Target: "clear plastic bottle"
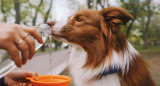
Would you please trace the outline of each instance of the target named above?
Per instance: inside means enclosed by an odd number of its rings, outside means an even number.
[[[11,58],[6,57],[8,58],[2,59],[0,57],[0,65],[1,63],[0,68],[0,78],[1,78],[14,69],[16,66],[12,60],[9,59]],[[43,40],[43,42],[45,42],[48,36],[49,37],[51,34],[51,27],[50,29],[49,25],[45,24],[42,24],[38,26],[33,26],[33,28],[35,28],[37,32],[39,32]],[[36,49],[34,50],[38,50],[43,44],[38,43],[36,39],[35,40],[35,47]]]
[[[48,36],[49,37],[51,34],[51,29],[49,25],[45,24],[40,24],[42,25],[32,27],[35,28],[37,32],[39,32],[43,40],[43,42],[45,42]],[[38,43],[36,39],[35,41],[35,47],[36,49],[34,50],[38,50],[43,44]]]

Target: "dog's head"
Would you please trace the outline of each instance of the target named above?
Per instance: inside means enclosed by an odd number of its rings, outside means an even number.
[[[124,10],[124,9],[116,7],[109,7],[107,8],[99,11],[89,10],[85,10],[79,11],[70,17],[69,17],[67,21],[63,21],[51,22],[47,23],[52,27],[53,33],[53,37],[58,40],[69,43],[74,45],[78,45],[80,46],[87,52],[88,56],[86,64],[84,66],[88,67],[90,66],[94,68],[95,68],[101,65],[101,64],[107,57],[111,57],[111,52],[112,54],[113,50],[118,51],[116,52],[123,51],[126,47],[126,39],[120,30],[120,26],[123,25],[124,25],[130,20],[134,18]]]

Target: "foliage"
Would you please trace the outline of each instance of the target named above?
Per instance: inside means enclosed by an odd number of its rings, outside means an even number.
[[[160,37],[158,37],[160,34],[160,3],[156,3],[152,0],[118,0],[114,1],[121,4],[118,5],[123,8],[128,12],[135,18],[129,22],[126,26],[122,26],[122,31],[126,36],[130,42],[134,44],[134,45],[141,46],[145,45],[147,42],[147,46],[160,45]],[[103,9],[109,6],[112,6],[111,0],[88,0],[88,8],[93,9],[98,9],[96,8]]]
[[[141,53],[160,53],[160,45],[155,45],[157,46],[153,45],[155,46],[149,46],[149,48],[148,49],[144,49],[143,47],[138,45],[134,45],[135,48]]]
[[[160,11],[154,8],[157,8],[155,4],[156,4],[158,3],[153,3],[153,1],[150,2],[152,3],[149,3],[147,2],[151,0],[121,0],[121,7],[125,8],[130,14],[134,16],[135,21],[133,23],[133,27],[132,25],[131,30],[129,34],[130,35],[128,39],[133,43],[137,45],[141,45],[141,46],[146,43],[145,38],[145,34],[147,33],[148,37],[147,38],[148,46],[154,45],[156,44],[158,45],[160,40],[158,36],[160,33],[159,24],[157,23],[160,23],[160,19],[158,18],[160,13],[158,12]],[[147,17],[148,19],[148,11],[149,11],[147,7],[148,6],[150,6],[151,12],[150,16],[151,18],[149,25],[147,22],[148,22]],[[124,30],[124,29],[126,29],[127,28],[123,28],[123,31],[127,34],[128,32]],[[148,31],[146,32],[146,29],[144,28],[148,28]],[[136,33],[140,33],[139,35]],[[135,31],[139,30],[138,31],[138,32]]]
[[[119,6],[127,10],[134,18],[134,20],[130,21],[127,26],[123,26],[121,30],[122,30],[129,40],[130,42],[137,46],[142,46],[146,43],[144,42],[148,42],[148,46],[160,45],[160,21],[160,3],[155,3],[154,0],[115,0],[116,3],[119,3]],[[41,23],[45,23],[46,19],[52,20],[50,19],[54,17],[49,13],[49,15],[47,14],[48,12],[51,1],[52,0],[0,0],[0,20],[1,22],[14,23],[16,19],[15,2],[18,1],[19,1],[20,7],[20,24],[24,24],[29,26],[33,25],[37,25]],[[89,7],[87,8],[97,10],[103,9],[109,6],[112,6],[111,1],[113,0],[88,0],[81,6],[88,5],[85,7]],[[71,10],[76,6],[78,6],[75,8],[80,8],[80,4],[79,1],[75,0],[68,0],[70,6],[72,6]],[[53,44],[54,42],[57,47],[60,47],[62,43],[58,42],[53,39]],[[147,41],[145,40],[145,36],[147,33]],[[149,11],[148,6],[149,6],[151,11],[149,15]],[[148,20],[148,15],[150,18],[150,20]],[[76,4],[76,5],[72,5],[72,4]],[[146,29],[147,27],[147,31]]]

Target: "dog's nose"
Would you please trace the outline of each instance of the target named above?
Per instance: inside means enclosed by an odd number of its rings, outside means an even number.
[[[57,21],[50,21],[46,23],[50,26],[54,26],[56,22]]]

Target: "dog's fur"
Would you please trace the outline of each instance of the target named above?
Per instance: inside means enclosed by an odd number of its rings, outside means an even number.
[[[58,40],[71,44],[73,47],[71,51],[71,53],[69,63],[69,68],[73,77],[74,83],[75,81],[76,86],[155,86],[154,82],[153,81],[150,76],[148,69],[145,63],[140,57],[140,55],[132,46],[127,40],[120,30],[121,26],[122,25],[126,25],[126,23],[130,20],[134,18],[122,8],[114,7],[108,7],[108,8],[98,11],[89,10],[85,10],[79,11],[70,17],[69,17],[68,21],[60,21],[47,23],[52,27],[53,33],[53,37]],[[109,69],[110,67],[121,68],[119,69],[121,70],[116,73],[106,75],[99,78],[99,74],[103,72],[105,68]]]

